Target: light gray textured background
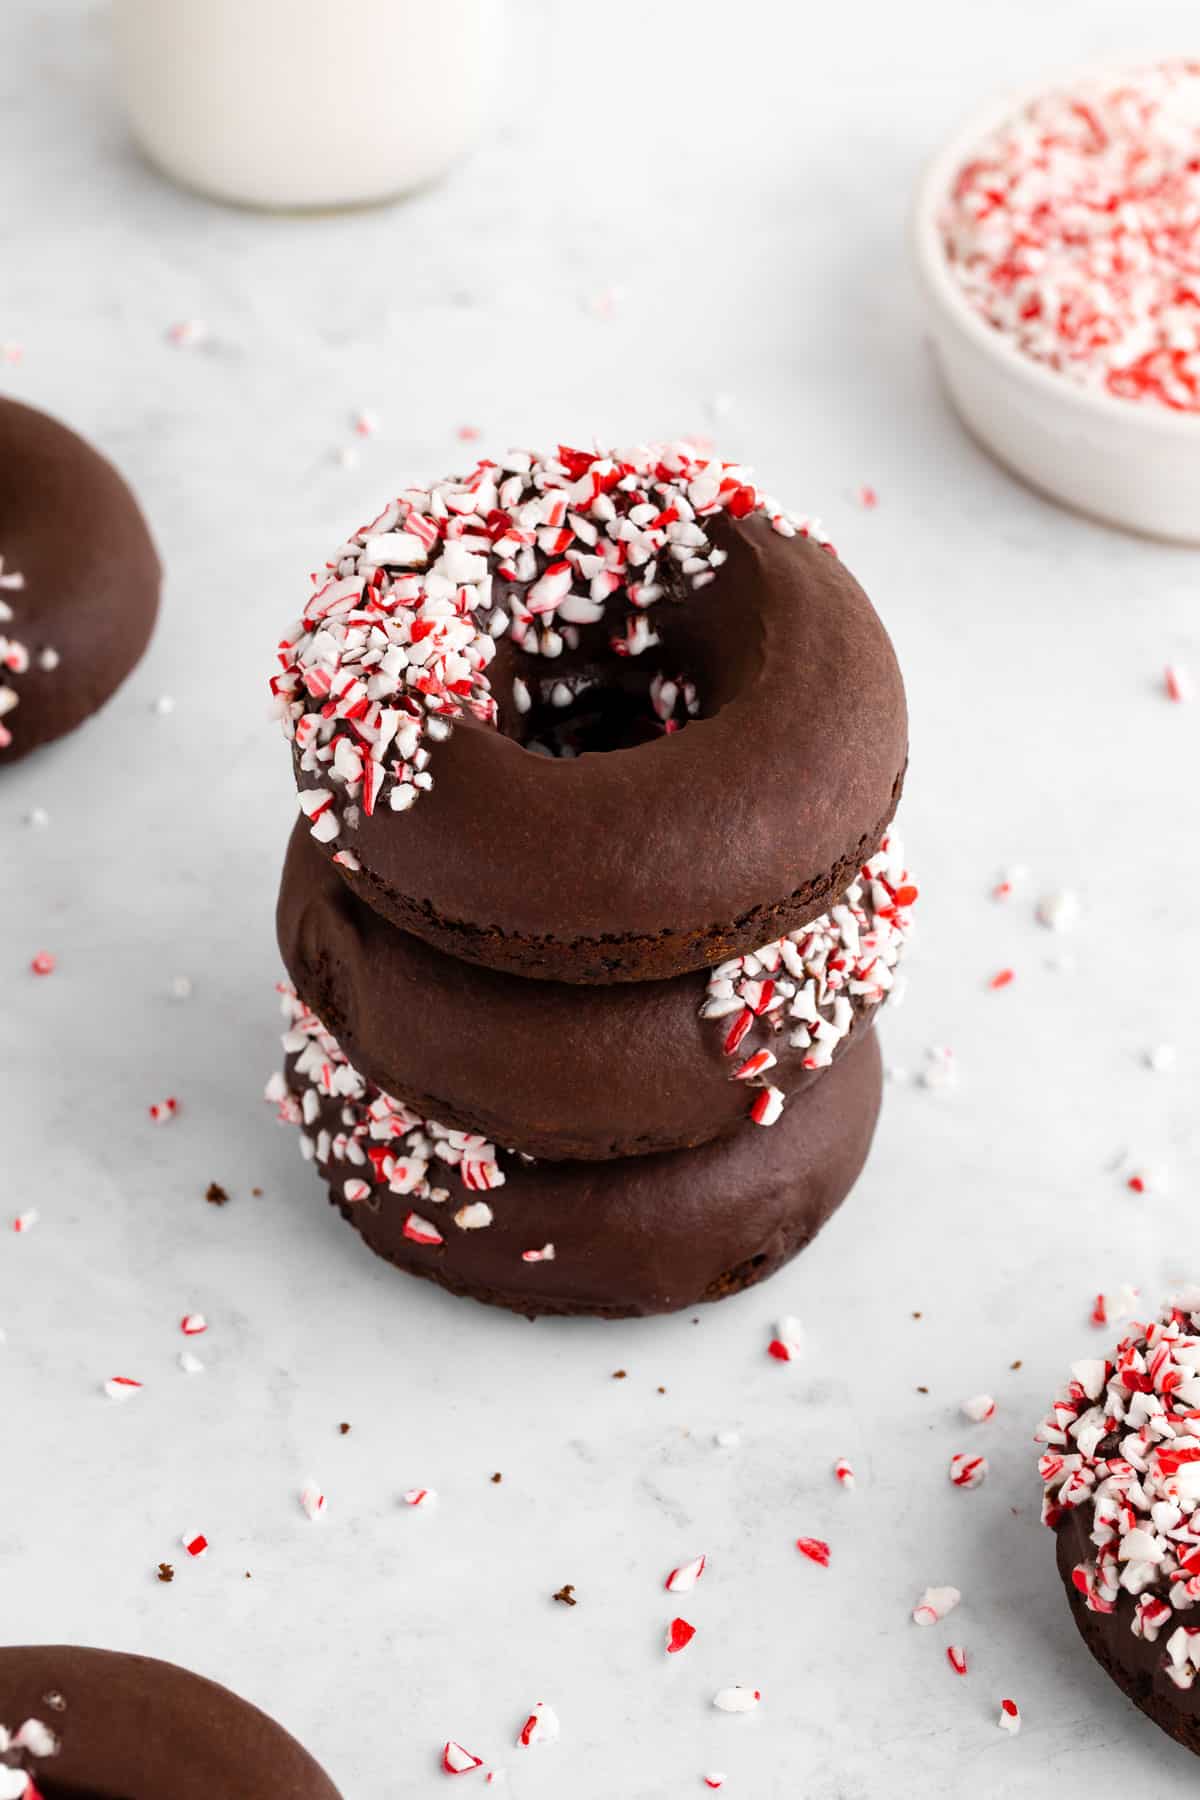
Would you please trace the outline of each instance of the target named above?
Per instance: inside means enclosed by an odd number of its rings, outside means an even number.
[[[904,213],[921,158],[977,97],[1131,43],[1123,0],[908,5],[517,5],[498,134],[445,186],[395,210],[305,222],[237,214],[179,194],[137,160],[108,99],[102,7],[14,0],[0,8],[0,339],[25,347],[2,387],[65,416],[114,455],[142,495],[169,569],[161,625],[147,662],[98,722],[0,781],[3,1213],[42,1209],[30,1236],[0,1235],[4,1475],[0,1490],[3,1637],[78,1639],[169,1655],[234,1685],[296,1730],[353,1800],[439,1792],[438,1749],[447,1735],[508,1766],[512,1795],[674,1800],[722,1768],[730,1797],[1089,1794],[1154,1778],[1158,1795],[1193,1793],[1196,1767],[1120,1700],[1074,1640],[1038,1517],[1031,1431],[1070,1359],[1093,1349],[1090,1297],[1129,1279],[1151,1296],[1196,1270],[1196,779],[1200,710],[1167,706],[1158,683],[1167,659],[1200,664],[1200,558],[1118,536],[1053,510],[990,465],[955,426],[931,371],[904,259]],[[911,1075],[932,1043],[954,1046],[962,1077],[952,1093],[894,1083],[868,1177],[813,1250],[770,1286],[703,1314],[641,1325],[528,1324],[407,1284],[360,1249],[258,1097],[275,1060],[273,887],[295,803],[264,693],[274,638],[298,609],[307,570],[404,478],[457,466],[459,426],[479,426],[482,446],[713,431],[784,499],[819,513],[893,630],[911,692],[914,755],[902,824],[925,891],[907,1006],[886,1022],[888,1059]],[[667,1664],[665,1570],[704,1549],[711,1568],[683,1609],[700,1634]],[[1142,0],[1136,48],[1195,48],[1195,6]],[[927,1582],[964,1590],[952,1631],[916,1632],[908,1611]],[[805,1365],[780,1368],[763,1351],[779,1313],[800,1314],[812,1340]],[[559,1745],[518,1754],[511,1737],[538,1697],[562,1714]],[[1112,1165],[1125,1152],[1170,1165],[1170,1190],[1133,1199]],[[1066,886],[1085,908],[1070,939],[1034,924],[1033,900]],[[951,1490],[947,1458],[986,1446],[993,1475],[979,1493]],[[179,1315],[206,1312],[202,1378],[178,1372]],[[710,1695],[735,1680],[766,1692],[755,1717],[720,1716]],[[1005,863],[1029,865],[1029,889],[1005,910],[987,891]],[[354,468],[337,461],[359,407],[382,420]],[[314,1528],[295,1501],[310,1471],[329,1493],[330,1517]],[[1001,1404],[992,1426],[968,1427],[957,1403],[984,1388]],[[827,1573],[794,1554],[799,1532],[832,1541]],[[436,1513],[413,1515],[397,1499],[414,1483],[441,1490]],[[208,341],[180,350],[164,334],[179,319],[205,320]],[[173,1091],[183,1112],[163,1131],[147,1124],[147,1103]],[[115,1372],[147,1383],[124,1408],[99,1392]],[[1020,1739],[995,1729],[1003,1693],[1024,1708]],[[184,1568],[178,1534],[201,1528],[211,1555]],[[1177,1073],[1149,1073],[1142,1051],[1176,1044]],[[830,1479],[836,1454],[859,1466],[853,1497]],[[943,1660],[947,1638],[969,1647],[966,1683]],[[42,946],[60,958],[50,981],[26,972]],[[224,1211],[203,1203],[214,1178],[233,1195]],[[572,1612],[548,1597],[569,1580],[581,1601]]]

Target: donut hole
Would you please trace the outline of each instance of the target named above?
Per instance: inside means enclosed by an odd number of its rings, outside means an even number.
[[[555,759],[630,749],[681,730],[702,711],[697,685],[687,676],[634,665],[600,665],[544,672],[545,664],[513,678],[509,705],[502,710],[504,732],[532,753]]]

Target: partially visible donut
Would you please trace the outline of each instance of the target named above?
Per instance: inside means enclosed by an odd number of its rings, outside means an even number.
[[[137,503],[122,477],[95,449],[57,420],[11,400],[0,398],[0,762],[13,761],[75,729],[106,702],[142,657],[157,617],[161,573],[156,551]]]
[[[870,1024],[879,1004],[891,990],[916,894],[893,835],[831,912],[750,956],[672,980],[591,987],[527,979],[462,962],[391,926],[350,891],[297,820],[285,863],[276,916],[281,953],[291,979],[361,1073],[424,1116],[546,1158],[609,1158],[694,1146],[736,1128],[750,1116],[767,1124]]]
[[[315,1761],[284,1729],[255,1707],[218,1684],[175,1665],[141,1656],[73,1646],[41,1645],[0,1648],[0,1800],[154,1800],[340,1800],[337,1791]]]
[[[625,1317],[669,1311],[736,1292],[769,1276],[809,1242],[851,1189],[867,1156],[881,1099],[882,1071],[876,1033],[868,1032],[785,1112],[776,1131],[744,1130],[698,1148],[605,1162],[537,1162],[417,1117],[359,1075],[311,1011],[287,994],[286,1064],[267,1089],[283,1121],[300,1127],[302,1150],[329,1183],[330,1198],[373,1251],[398,1267],[462,1294],[525,1314],[590,1314]]]
[[[293,750],[301,805],[315,839],[365,901],[391,921],[460,958],[538,978],[595,983],[665,978],[719,962],[791,931],[832,906],[883,836],[899,798],[908,751],[904,691],[890,642],[872,606],[814,525],[788,517],[734,466],[677,445],[603,455],[568,450],[481,463],[466,480],[406,491],[335,553],[281,647],[273,689]]]

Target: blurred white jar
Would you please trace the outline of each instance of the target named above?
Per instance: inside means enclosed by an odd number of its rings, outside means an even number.
[[[152,160],[185,186],[234,203],[269,209],[335,208],[385,200],[433,180],[470,148],[480,129],[498,45],[498,0],[112,0],[118,74],[133,131]]]

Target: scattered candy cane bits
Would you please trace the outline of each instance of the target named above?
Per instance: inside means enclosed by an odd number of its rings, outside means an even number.
[[[1011,1735],[1015,1735],[1019,1733],[1021,1726],[1021,1719],[1019,1709],[1016,1702],[1010,1698],[1004,1698],[1001,1703],[998,1725],[1001,1730]]]
[[[1167,698],[1174,703],[1189,703],[1195,698],[1195,685],[1189,670],[1179,665],[1168,664],[1164,671],[1164,686]]]
[[[681,1617],[677,1617],[671,1621],[666,1634],[666,1654],[676,1654],[684,1649],[690,1643],[696,1632],[696,1627]]]
[[[858,496],[859,502],[864,510],[874,510],[878,505],[878,495],[874,487],[864,484],[859,489]]]
[[[482,1759],[467,1750],[461,1744],[449,1739],[444,1745],[441,1766],[446,1774],[457,1775],[469,1772],[482,1766]]]
[[[35,1208],[30,1208],[16,1215],[12,1222],[12,1230],[19,1234],[28,1232],[39,1222],[40,1212]]]
[[[998,991],[1010,986],[1015,979],[1015,971],[1011,968],[1005,968],[994,974],[990,979],[988,985],[991,991]]]
[[[190,1557],[197,1559],[204,1557],[207,1553],[209,1548],[209,1542],[204,1534],[200,1533],[186,1534],[181,1538],[182,1546]]]
[[[415,1508],[429,1507],[437,1503],[437,1491],[424,1488],[412,1488],[403,1494],[402,1499],[407,1506]]]
[[[775,1335],[768,1344],[768,1355],[776,1360],[787,1362],[801,1360],[805,1351],[805,1331],[799,1320],[791,1316],[787,1316],[778,1322]]]
[[[761,1701],[761,1690],[737,1684],[717,1691],[713,1699],[713,1705],[716,1709],[729,1713],[745,1713],[755,1710]]]
[[[854,1490],[858,1481],[852,1465],[846,1459],[839,1459],[834,1466],[834,1477],[844,1489]]]
[[[968,1670],[967,1654],[965,1647],[958,1645],[949,1645],[946,1652],[948,1662],[956,1674],[961,1677],[966,1677]]]
[[[30,964],[31,972],[37,976],[47,976],[53,973],[56,967],[56,957],[50,952],[44,950],[36,953],[33,957]]]
[[[299,1493],[299,1504],[309,1520],[315,1522],[325,1515],[327,1508],[326,1496],[316,1481],[310,1476]]]
[[[962,1402],[960,1410],[966,1418],[976,1423],[988,1422],[994,1417],[996,1410],[996,1403],[993,1397],[987,1394],[980,1394]]]
[[[673,1593],[689,1592],[694,1589],[706,1567],[706,1556],[702,1554],[690,1562],[672,1570],[669,1574],[664,1584],[666,1591]]]
[[[539,1701],[532,1710],[521,1729],[516,1740],[518,1747],[531,1747],[540,1743],[550,1743],[556,1741],[560,1734],[560,1723],[556,1714],[546,1703]]]
[[[958,1606],[961,1600],[961,1592],[952,1586],[927,1587],[912,1613],[913,1622],[920,1626],[929,1626],[939,1622]]]
[[[108,1379],[104,1384],[104,1392],[111,1399],[117,1401],[124,1401],[143,1388],[143,1383],[133,1378],[122,1376],[115,1376]]]
[[[989,1469],[987,1458],[982,1456],[975,1456],[965,1453],[957,1453],[952,1456],[949,1467],[949,1478],[953,1486],[965,1489],[975,1489],[982,1485],[987,1476]]]
[[[151,1121],[156,1124],[162,1124],[172,1119],[177,1115],[179,1108],[179,1102],[176,1097],[171,1096],[161,1101],[151,1104],[148,1110]]]
[[[208,1327],[207,1321],[204,1315],[199,1313],[190,1313],[183,1316],[180,1322],[180,1328],[185,1336],[191,1336],[203,1334],[207,1331]]]
[[[1138,1299],[1139,1290],[1127,1284],[1114,1294],[1106,1295],[1102,1293],[1096,1295],[1090,1315],[1090,1321],[1093,1326],[1101,1328],[1112,1322],[1131,1316]]]
[[[723,1788],[726,1778],[725,1772],[709,1772],[703,1776],[704,1785],[714,1791]]]
[[[827,1569],[830,1564],[831,1552],[829,1544],[823,1540],[803,1536],[796,1541],[796,1548],[805,1558]]]

